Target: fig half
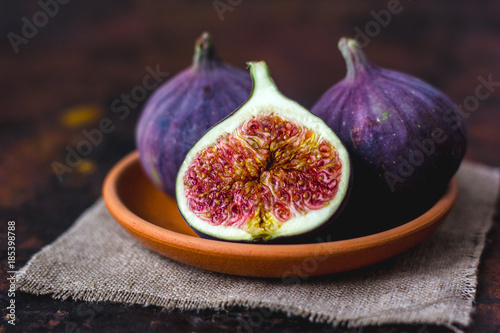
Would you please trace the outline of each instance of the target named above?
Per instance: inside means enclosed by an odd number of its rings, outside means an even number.
[[[278,90],[270,76],[266,62],[248,62],[253,82],[252,93],[247,101],[233,113],[211,129],[195,144],[184,159],[176,179],[176,197],[180,213],[195,232],[202,237],[232,241],[261,242],[276,240],[296,240],[325,226],[341,211],[349,195],[351,168],[348,152],[334,132],[321,120],[295,102],[283,96]]]

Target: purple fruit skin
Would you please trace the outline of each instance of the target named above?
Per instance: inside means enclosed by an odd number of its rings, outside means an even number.
[[[142,166],[148,176],[154,184],[168,194],[175,196],[175,182],[177,173],[181,164],[190,148],[195,144],[208,129],[230,114],[248,98],[252,86],[251,79],[248,73],[230,66],[217,59],[204,59],[198,66],[194,65],[181,72],[157,89],[147,102],[140,116],[136,130],[136,140]]]
[[[355,50],[347,55],[348,74],[344,79],[326,91],[313,107],[311,111],[325,121],[340,138],[348,150],[353,162],[354,180],[353,197],[372,203],[375,209],[386,210],[395,204],[402,205],[401,210],[418,211],[418,203],[427,204],[434,202],[443,191],[458,168],[465,153],[467,142],[464,123],[455,106],[449,98],[428,84],[414,77],[398,72],[377,67],[367,62],[360,50]]]

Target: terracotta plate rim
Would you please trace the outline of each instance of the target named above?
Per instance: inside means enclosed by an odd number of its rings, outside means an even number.
[[[103,196],[107,206],[111,213],[124,228],[143,237],[164,243],[172,247],[183,248],[200,254],[205,253],[226,255],[230,257],[249,256],[283,258],[303,258],[313,255],[327,255],[368,249],[392,242],[399,239],[407,237],[442,221],[455,202],[458,191],[457,182],[455,178],[451,181],[445,194],[431,209],[415,219],[400,226],[382,232],[360,237],[322,243],[294,244],[254,244],[236,243],[204,239],[179,233],[163,228],[145,220],[131,212],[121,200],[117,187],[117,182],[127,168],[138,162],[139,158],[139,152],[135,151],[125,157],[113,167],[106,177],[103,187]]]

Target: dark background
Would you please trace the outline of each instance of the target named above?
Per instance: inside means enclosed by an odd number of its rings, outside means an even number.
[[[0,1],[0,167],[1,271],[6,272],[6,220],[16,220],[17,269],[23,266],[31,256],[66,230],[80,213],[100,196],[102,182],[108,170],[125,154],[135,149],[134,127],[142,105],[135,106],[124,120],[110,111],[111,102],[142,84],[147,66],[160,68],[172,76],[191,64],[194,40],[205,30],[211,31],[221,58],[242,69],[246,61],[263,59],[268,63],[275,81],[283,93],[309,109],[325,90],[345,75],[345,65],[337,48],[337,40],[343,36],[353,37],[358,29],[365,31],[368,23],[375,20],[372,13],[387,9],[388,1],[218,1],[230,8],[219,16],[212,1],[90,1],[75,0],[59,5],[56,13],[15,51],[8,37],[10,32],[22,36],[23,18],[30,22],[42,9],[37,1]],[[443,91],[458,105],[474,93],[480,76],[500,82],[500,1],[415,1],[401,0],[401,13],[391,15],[390,22],[371,38],[364,50],[373,63],[419,76]],[[132,331],[142,330],[178,332],[235,331],[241,320],[250,321],[252,311],[232,308],[227,311],[167,312],[160,308],[119,305],[92,306],[82,302],[52,300],[49,296],[34,296],[17,292],[17,330],[37,332],[71,332],[95,330]],[[493,332],[500,327],[500,239],[497,221],[490,235],[480,268],[477,308],[470,332]],[[500,86],[465,120],[470,138],[466,159],[493,166],[500,166]],[[64,163],[67,145],[74,148],[83,138],[82,131],[95,129],[103,117],[109,117],[116,126],[71,173],[65,173],[60,182],[52,167],[54,161]],[[334,330],[330,325],[311,324],[306,319],[288,318],[285,314],[273,313],[262,323],[252,326],[252,331],[293,332],[297,331],[326,332]],[[364,328],[364,332],[424,332],[447,331],[447,329],[429,326],[386,326]],[[5,312],[7,281],[3,277],[0,306]],[[0,332],[12,329],[1,319]],[[357,332],[338,327],[337,331]]]

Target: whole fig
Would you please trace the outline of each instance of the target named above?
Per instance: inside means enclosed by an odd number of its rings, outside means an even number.
[[[175,181],[178,170],[187,152],[209,128],[231,113],[248,98],[252,86],[251,79],[248,73],[225,64],[218,56],[213,45],[211,36],[205,32],[196,42],[192,66],[179,73],[156,90],[146,103],[139,119],[136,131],[136,141],[142,166],[147,175],[158,188],[175,197]]]
[[[402,221],[414,218],[432,205],[443,192],[459,166],[466,150],[466,133],[464,123],[452,101],[441,92],[428,84],[410,75],[378,67],[369,62],[355,40],[342,38],[339,43],[339,48],[347,64],[347,74],[345,78],[326,91],[313,107],[311,111],[322,119],[337,133],[348,149],[353,162],[354,180],[350,211],[364,212],[370,215]]]

